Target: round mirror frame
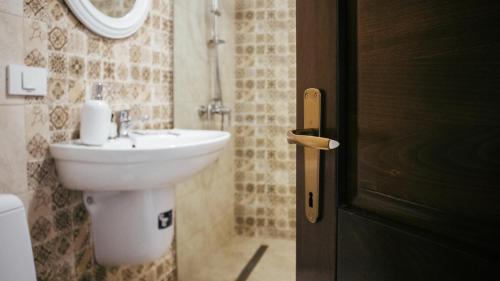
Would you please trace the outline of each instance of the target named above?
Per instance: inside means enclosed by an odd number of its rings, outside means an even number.
[[[128,14],[120,18],[114,18],[107,15],[100,11],[88,0],[65,0],[67,4],[76,17],[88,28],[95,33],[105,37],[116,39],[124,38],[129,36],[136,32],[142,25],[146,19],[151,8],[151,0],[136,0],[132,9]]]

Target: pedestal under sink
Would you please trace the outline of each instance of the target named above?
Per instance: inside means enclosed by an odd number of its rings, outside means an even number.
[[[150,130],[131,132],[130,137],[111,140],[102,146],[84,146],[77,140],[67,144],[54,144],[50,146],[50,151],[55,161],[59,179],[65,188],[83,191],[84,203],[91,216],[91,226],[95,249],[96,260],[103,265],[130,265],[143,263],[161,257],[171,244],[173,237],[174,184],[187,179],[215,161],[231,137],[227,132],[201,130],[174,130]]]

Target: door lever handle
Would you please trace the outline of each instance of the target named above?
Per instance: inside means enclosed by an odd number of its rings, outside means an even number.
[[[321,105],[322,95],[320,90],[315,88],[310,88],[305,91],[303,96],[304,120],[303,124],[306,129],[301,129],[291,130],[287,132],[287,139],[288,143],[304,146],[303,170],[304,176],[304,200],[305,214],[308,221],[315,224],[320,218],[320,176],[320,161],[321,155],[320,150],[333,150],[339,146],[339,142],[328,138],[321,137]]]
[[[336,148],[340,145],[337,141],[327,138],[319,137],[319,129],[297,129],[295,130],[289,130],[287,133],[287,140],[289,144],[295,144],[311,148],[322,150],[331,150]]]

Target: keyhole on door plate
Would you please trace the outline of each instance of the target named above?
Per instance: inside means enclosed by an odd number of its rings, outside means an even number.
[[[310,208],[313,208],[313,193],[311,192],[309,192],[309,196],[308,203],[310,204],[308,204]]]

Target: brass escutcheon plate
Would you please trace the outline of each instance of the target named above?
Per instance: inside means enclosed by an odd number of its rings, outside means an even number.
[[[305,211],[308,222],[317,223],[319,216],[319,201],[320,157],[320,150],[308,147],[304,147],[305,187]],[[304,129],[313,129],[318,131],[319,135],[321,134],[320,130],[321,126],[321,92],[317,89],[311,88],[304,91]]]

